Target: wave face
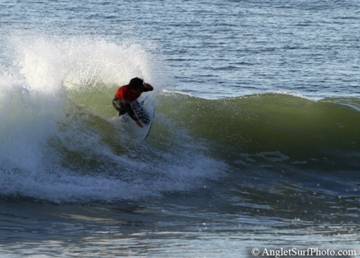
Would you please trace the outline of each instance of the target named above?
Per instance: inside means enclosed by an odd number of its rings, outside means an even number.
[[[42,36],[30,36],[23,38],[14,37],[9,39],[13,64],[4,66],[4,70],[0,77],[0,118],[2,122],[0,126],[1,143],[0,148],[0,193],[2,197],[16,196],[55,201],[110,201],[157,196],[166,191],[188,190],[200,184],[202,179],[217,177],[216,171],[221,170],[223,163],[207,156],[200,146],[187,146],[181,136],[174,141],[172,150],[154,147],[147,144],[134,144],[107,120],[116,114],[110,104],[116,85],[126,84],[132,76],[140,76],[160,87],[165,80],[159,75],[149,67],[160,67],[140,45],[129,42],[118,44],[95,39],[77,38],[65,39]]]
[[[360,101],[356,99],[325,99],[317,102],[294,96],[278,94],[255,95],[231,99],[209,100],[173,93],[165,94],[160,90],[169,82],[162,73],[151,67],[161,67],[161,63],[150,54],[140,45],[129,42],[118,44],[101,40],[81,38],[61,39],[39,36],[26,38],[13,37],[9,41],[14,65],[5,65],[0,78],[0,137],[0,195],[5,198],[14,196],[59,202],[73,202],[135,200],[181,191],[196,191],[213,184],[215,193],[230,189],[247,189],[255,195],[260,185],[265,194],[271,194],[271,186],[263,187],[270,181],[282,177],[282,187],[294,184],[293,178],[312,189],[310,182],[314,178],[306,176],[310,171],[316,175],[333,175],[331,171],[348,173],[341,183],[350,184],[357,176],[360,141]],[[136,142],[124,131],[114,125],[110,120],[115,114],[110,102],[117,86],[124,84],[133,76],[141,76],[157,86],[157,91],[149,94],[157,108],[157,115],[149,138],[144,142]],[[339,178],[334,177],[332,183]]]
[[[341,157],[346,154],[358,154],[360,143],[360,135],[359,131],[360,125],[359,100],[354,98],[332,99],[324,99],[320,101],[314,101],[295,96],[280,94],[265,94],[218,100],[209,100],[180,95],[161,97],[160,111],[177,121],[178,125],[183,128],[187,128],[196,138],[203,138],[210,142],[214,143],[221,149],[215,149],[219,153],[224,152],[230,157],[235,157],[240,153],[278,152],[294,160],[298,160],[330,156]]]

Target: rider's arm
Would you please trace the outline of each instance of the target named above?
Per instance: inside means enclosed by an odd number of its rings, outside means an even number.
[[[148,83],[144,83],[143,86],[144,84],[143,90],[144,92],[151,91],[153,90],[153,86]]]

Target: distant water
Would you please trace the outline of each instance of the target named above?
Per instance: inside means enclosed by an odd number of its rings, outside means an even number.
[[[335,1],[280,0],[270,1],[174,1],[27,1],[23,2],[1,1],[0,8],[2,36],[14,33],[38,35],[42,33],[50,37],[54,34],[66,39],[71,36],[81,37],[85,35],[117,42],[134,41],[142,45],[164,60],[164,66],[168,67],[169,88],[214,98],[218,97],[260,93],[266,91],[279,91],[313,97],[340,96],[359,96],[360,92],[358,82],[360,78],[359,65],[359,2],[355,0]]]
[[[359,228],[360,88],[359,52],[360,3],[354,0],[336,1],[279,0],[269,1],[72,1],[0,1],[0,159],[0,257],[42,256],[47,257],[111,257],[118,256],[183,257],[244,257],[252,247],[311,247],[345,249],[357,248],[360,240]],[[148,94],[157,111],[151,134],[145,142],[140,142],[113,119],[115,112],[110,103],[117,86],[127,83],[133,76],[140,76],[155,86],[156,91]]]

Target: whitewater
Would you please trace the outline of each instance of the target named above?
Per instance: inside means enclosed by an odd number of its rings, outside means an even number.
[[[184,137],[191,137],[179,134],[178,139],[166,150],[157,149],[144,143],[138,146],[110,123],[109,119],[116,114],[109,103],[117,87],[127,83],[127,79],[139,75],[151,81],[149,66],[150,61],[145,52],[140,46],[128,44],[119,45],[99,40],[71,39],[67,41],[37,37],[22,40],[14,51],[19,56],[13,71],[3,75],[2,97],[1,130],[2,141],[1,148],[1,193],[7,195],[17,195],[55,201],[100,200],[106,201],[137,198],[147,196],[157,195],[162,191],[192,188],[190,182],[193,177],[206,178],[214,176],[217,167],[223,167],[222,162],[210,158],[201,152],[191,157],[201,146],[183,146]],[[163,123],[164,131],[176,130],[175,125]],[[157,90],[153,98],[161,92],[161,84],[156,82]]]

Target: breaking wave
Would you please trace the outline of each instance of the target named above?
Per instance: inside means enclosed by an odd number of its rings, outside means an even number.
[[[144,47],[136,43],[127,42],[115,43],[102,40],[81,38],[61,39],[37,36],[25,38],[12,37],[9,41],[13,64],[4,64],[0,78],[0,196],[5,197],[25,197],[59,202],[136,200],[140,198],[157,197],[169,192],[199,190],[211,183],[224,182],[236,172],[235,180],[245,180],[267,167],[286,167],[287,171],[296,170],[315,170],[319,173],[332,169],[338,169],[354,171],[359,168],[358,164],[360,141],[360,101],[356,99],[326,99],[315,101],[284,94],[266,94],[216,100],[208,100],[176,93],[161,92],[168,80],[161,71],[161,62],[153,57]],[[146,141],[135,141],[124,131],[115,126],[111,119],[115,114],[110,102],[117,86],[124,84],[133,76],[140,76],[155,85],[158,90],[148,95],[153,99],[157,109],[157,113],[151,133]]]

